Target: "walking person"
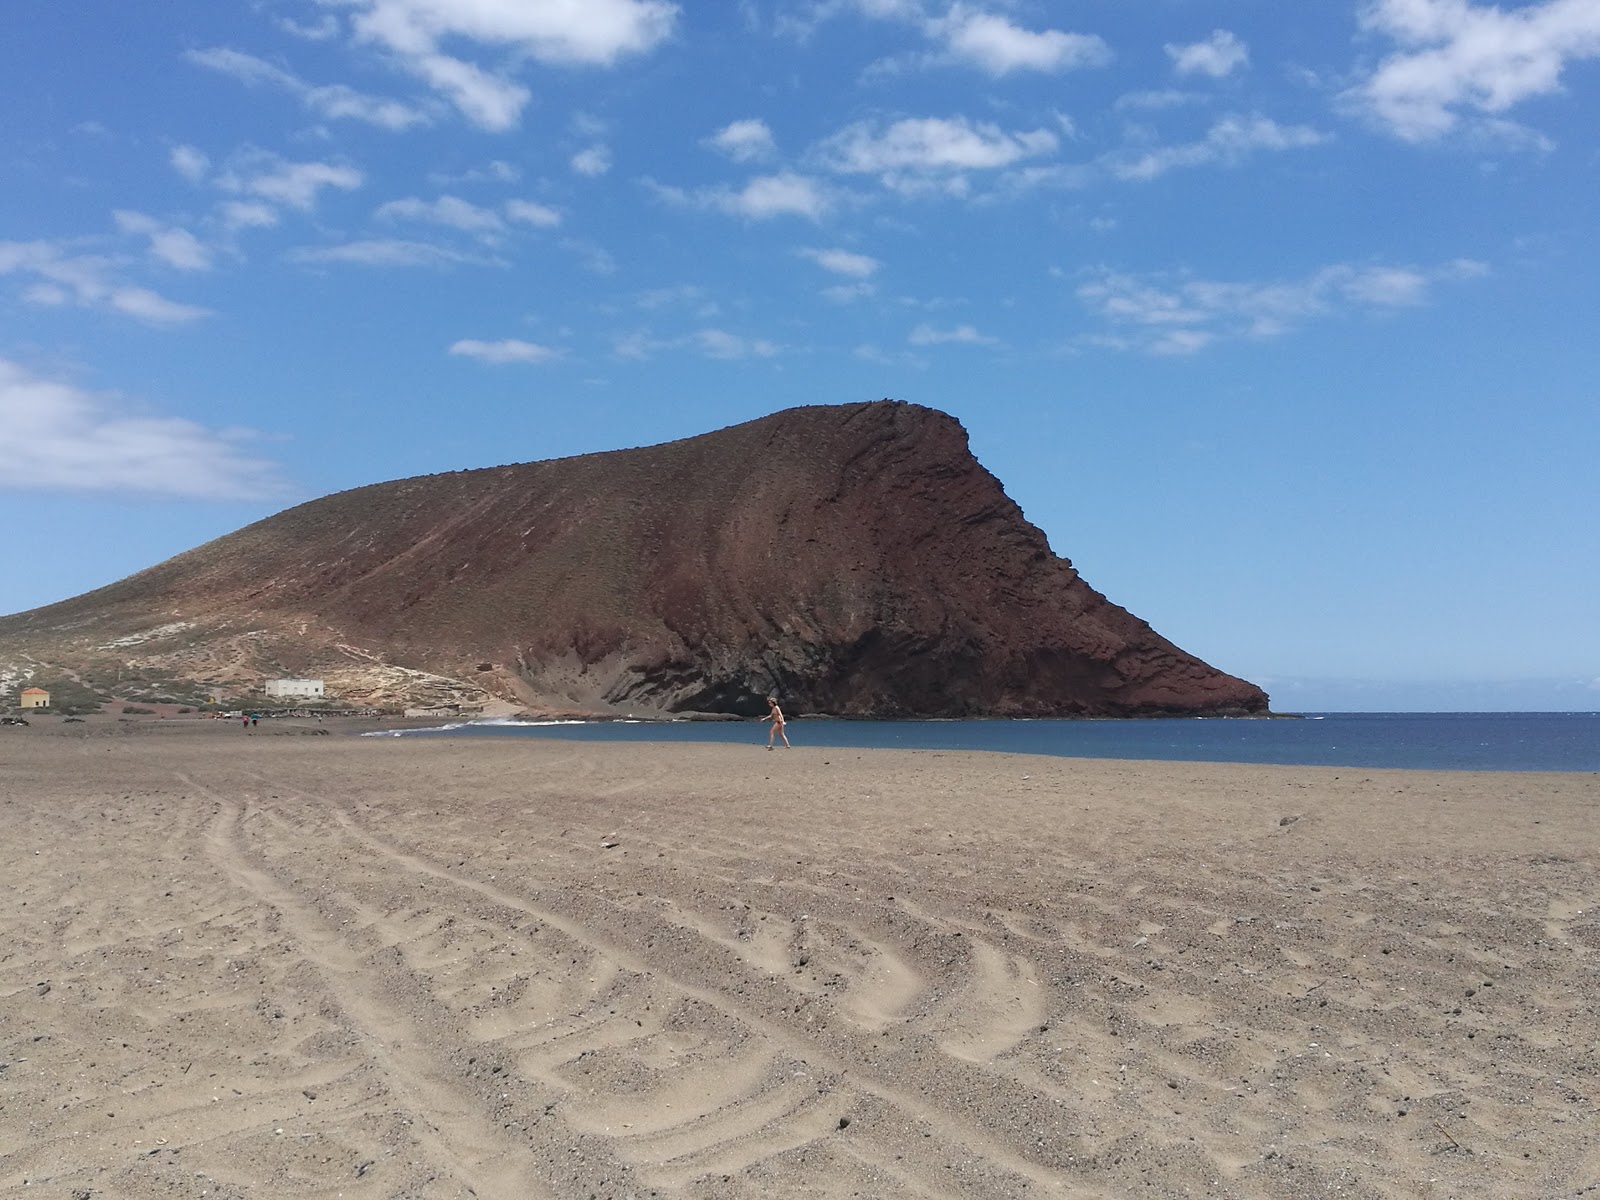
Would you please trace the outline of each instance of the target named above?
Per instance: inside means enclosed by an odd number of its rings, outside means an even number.
[[[769,705],[769,714],[761,720],[771,722],[767,750],[772,751],[775,736],[781,738],[786,748],[792,748],[785,733],[785,718],[776,697],[770,696],[766,699]]]

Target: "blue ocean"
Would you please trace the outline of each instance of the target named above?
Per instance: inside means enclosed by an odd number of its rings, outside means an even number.
[[[1019,720],[886,721],[793,718],[786,728],[794,746],[989,751],[1094,758],[1445,770],[1600,772],[1600,713],[1333,713],[1278,719]],[[470,722],[433,729],[390,731],[378,736],[552,738],[596,741],[766,743],[766,725],[750,722]]]

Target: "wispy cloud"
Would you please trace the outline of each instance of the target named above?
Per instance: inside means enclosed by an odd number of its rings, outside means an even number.
[[[873,275],[882,265],[880,261],[869,256],[837,248],[800,248],[796,253],[832,273],[857,279],[866,279]]]
[[[638,293],[632,302],[640,309],[647,311],[682,309],[689,311],[698,319],[705,320],[719,315],[720,307],[708,294],[704,288],[696,285],[685,284],[671,287],[651,289]]]
[[[277,209],[270,205],[248,201],[229,201],[219,205],[218,214],[224,226],[231,230],[250,228],[269,228],[279,223],[279,215]]]
[[[315,207],[322,192],[327,189],[348,191],[358,189],[364,182],[363,172],[346,164],[317,161],[297,162],[288,161],[268,152],[252,149],[237,154],[216,178],[217,185],[224,191],[249,195],[302,211],[310,211]]]
[[[367,95],[342,84],[312,85],[289,71],[250,54],[223,47],[189,51],[185,57],[194,64],[229,76],[247,85],[272,87],[296,97],[309,112],[323,119],[352,119],[397,131],[428,123],[428,115],[416,107],[395,100]]]
[[[1109,46],[1099,36],[1055,30],[1032,31],[1016,25],[1004,16],[958,2],[944,15],[924,23],[926,35],[943,45],[945,54],[950,60],[974,66],[997,78],[1015,71],[1059,72],[1079,68],[1105,65],[1113,59]]]
[[[169,160],[176,171],[191,182],[198,183],[205,178],[210,168],[209,158],[201,151],[191,145],[179,145],[172,148],[169,154]]]
[[[821,290],[821,295],[830,302],[841,305],[853,303],[876,294],[876,288],[871,282],[859,281],[854,283],[834,285]]]
[[[126,210],[117,210],[113,215],[119,229],[125,232],[147,237],[150,256],[165,265],[184,271],[206,271],[212,267],[212,252],[197,237],[185,229],[166,225],[144,214]]]
[[[604,175],[609,172],[612,166],[612,153],[609,147],[603,144],[594,144],[572,155],[569,165],[576,174],[591,178]]]
[[[510,199],[505,204],[505,213],[510,220],[539,228],[554,228],[562,223],[563,217],[559,210],[539,203],[522,199]]]
[[[1315,146],[1328,141],[1328,136],[1307,126],[1286,126],[1260,115],[1228,115],[1215,122],[1201,140],[1184,144],[1112,153],[1103,160],[1105,168],[1116,178],[1129,181],[1147,181],[1174,169],[1218,164],[1235,165],[1258,151],[1279,151]]]
[[[440,268],[459,265],[482,265],[489,260],[431,243],[397,239],[366,239],[319,247],[301,247],[289,252],[289,260],[304,264],[342,264],[376,267],[423,267]]]
[[[1075,290],[1079,299],[1119,331],[1111,336],[1088,339],[1096,344],[1163,354],[1189,354],[1224,339],[1278,337],[1313,319],[1354,311],[1393,310],[1427,304],[1434,285],[1484,276],[1489,268],[1474,260],[1458,260],[1434,267],[1335,264],[1298,280],[1262,282],[1216,281],[1187,276],[1135,275],[1101,268]]]
[[[815,221],[824,216],[833,206],[833,200],[827,189],[815,178],[793,172],[782,172],[753,178],[741,188],[713,187],[690,191],[649,180],[644,181],[660,198],[672,203],[716,211],[753,220],[764,220],[784,216],[799,216]]]
[[[1232,32],[1219,29],[1202,41],[1190,44],[1166,44],[1164,48],[1179,75],[1203,74],[1217,79],[1248,63],[1248,49]]]
[[[553,228],[561,224],[563,215],[556,209],[524,199],[509,199],[498,209],[475,204],[453,195],[446,194],[430,200],[408,197],[386,202],[374,214],[377,220],[390,223],[405,222],[435,225],[469,235],[488,245],[499,244],[510,231],[509,223],[544,229]]]
[[[868,72],[876,76],[908,70],[955,66],[975,68],[997,78],[1019,71],[1055,73],[1108,64],[1114,57],[1108,44],[1097,35],[1054,29],[1030,29],[987,6],[960,1],[938,5],[916,0],[819,0],[803,18],[792,14],[779,20],[780,31],[807,38],[822,22],[847,13],[875,20],[891,21],[916,29],[927,41],[929,49],[878,61]]]
[[[1123,94],[1116,99],[1114,106],[1117,111],[1131,110],[1156,111],[1176,108],[1202,101],[1203,97],[1200,93],[1168,88],[1136,91]]]
[[[762,160],[772,157],[776,151],[776,142],[772,132],[765,122],[759,119],[743,119],[729,123],[706,140],[705,144],[735,161],[742,162]]]
[[[277,26],[291,35],[307,41],[316,42],[328,41],[338,36],[341,30],[337,18],[331,15],[324,15],[320,20],[299,22],[289,18],[276,18]]]
[[[980,333],[973,325],[965,324],[947,329],[939,329],[927,324],[921,324],[914,328],[907,337],[908,343],[914,346],[930,346],[950,344],[963,345],[996,345],[999,339]]]
[[[41,376],[15,362],[0,357],[0,425],[7,433],[0,441],[0,488],[86,492],[127,492],[211,500],[253,500],[282,495],[285,490],[277,465],[247,453],[242,445],[255,435],[239,429],[215,430],[182,418],[132,414],[126,398],[89,392],[70,383]]]
[[[744,337],[718,328],[707,328],[696,331],[689,340],[708,357],[720,359],[765,358],[777,355],[781,348],[775,343],[765,339]]]
[[[452,344],[448,352],[452,355],[472,358],[482,362],[495,365],[514,364],[532,364],[546,362],[558,356],[558,352],[549,347],[517,339],[505,339],[491,342],[474,339],[461,339]]]
[[[409,221],[436,224],[488,240],[493,240],[505,231],[506,226],[500,215],[493,210],[476,205],[451,195],[444,195],[430,201],[409,197],[387,202],[375,210],[377,219],[385,221]]]
[[[37,241],[29,242],[0,242],[0,276],[14,275],[34,281],[24,289],[23,299],[41,306],[73,305],[126,315],[150,324],[171,326],[185,324],[209,315],[208,309],[172,301],[147,288],[125,282],[119,275],[126,263],[122,258],[78,252],[62,243]]]
[[[530,3],[525,0],[475,0],[469,5],[450,0],[348,0],[355,37],[390,52],[403,67],[449,100],[466,118],[484,129],[501,132],[515,127],[531,94],[526,87],[496,70],[489,70],[441,48],[447,43],[454,52],[475,47],[493,54],[549,64],[608,66],[622,58],[647,52],[671,35],[679,7],[664,0],[587,0],[583,3]]]
[[[1509,7],[1475,5],[1466,0],[1368,0],[1360,12],[1363,27],[1394,40],[1401,49],[1384,60],[1370,77],[1346,96],[1402,139],[1417,142],[1435,139],[1457,129],[1463,109],[1498,116],[1528,98],[1558,92],[1567,62],[1600,57],[1600,5],[1591,0],[1555,0]]]
[[[994,125],[960,118],[907,118],[884,126],[867,121],[851,124],[816,145],[811,157],[827,169],[840,174],[874,174],[892,187],[904,176],[959,175],[966,172],[1005,168],[1020,160],[1054,153],[1060,144],[1056,133],[1046,129],[1006,132]]]
[[[613,350],[619,357],[643,361],[665,351],[689,350],[710,358],[727,361],[754,358],[769,358],[782,354],[782,346],[767,339],[746,337],[717,327],[706,327],[682,336],[664,338],[642,331],[619,335],[614,339]]]
[[[509,183],[517,181],[522,173],[517,167],[503,160],[495,159],[482,166],[471,168],[454,173],[434,172],[429,175],[430,182],[440,186],[454,186],[464,184],[491,183]]]

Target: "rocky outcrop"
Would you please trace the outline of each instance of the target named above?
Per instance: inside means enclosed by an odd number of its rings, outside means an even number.
[[[0,620],[0,646],[41,656],[104,653],[182,664],[189,674],[233,670],[242,682],[274,674],[390,673],[390,689],[406,695],[405,673],[458,689],[463,701],[488,692],[527,707],[603,711],[759,713],[771,692],[796,711],[883,716],[1248,714],[1267,710],[1264,692],[1189,655],[1089,587],[970,454],[964,429],[948,415],[916,405],[887,402],[797,408],[731,428],[659,446],[380,483],[305,503],[83,597]]]

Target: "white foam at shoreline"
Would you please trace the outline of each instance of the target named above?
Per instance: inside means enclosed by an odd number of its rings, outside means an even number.
[[[501,727],[512,728],[599,724],[630,724],[645,723],[634,719],[602,722],[568,719],[519,720],[508,716],[455,722],[439,726],[369,731],[358,736],[367,737],[401,737],[415,734],[451,732],[470,727]]]

